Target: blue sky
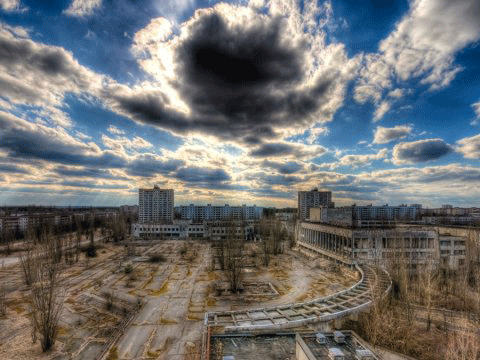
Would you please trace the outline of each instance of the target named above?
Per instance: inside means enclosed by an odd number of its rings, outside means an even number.
[[[139,187],[161,186],[175,189],[175,204],[196,203],[231,204],[254,203],[265,206],[296,206],[296,191],[317,187],[332,190],[336,204],[422,203],[426,206],[480,206],[480,3],[475,0],[353,1],[278,1],[250,0],[236,1],[80,0],[54,1],[0,0],[0,204],[107,205],[136,204]]]

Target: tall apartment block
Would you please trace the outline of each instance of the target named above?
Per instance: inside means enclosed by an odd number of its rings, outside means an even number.
[[[174,189],[161,189],[156,185],[153,189],[139,189],[139,223],[143,224],[148,223],[160,223],[171,222],[173,221],[174,207]]]
[[[298,204],[299,218],[302,220],[309,218],[309,212],[310,208],[323,207],[321,206],[330,207],[332,204],[332,191],[320,191],[316,188],[310,191],[298,191]]]

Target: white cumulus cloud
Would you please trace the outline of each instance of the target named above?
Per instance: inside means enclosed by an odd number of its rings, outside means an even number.
[[[71,16],[80,17],[89,16],[93,14],[95,10],[101,8],[102,0],[73,0],[69,7],[64,11],[65,14]]]
[[[374,138],[373,142],[376,144],[383,144],[387,143],[404,138],[412,132],[412,127],[404,125],[399,125],[392,128],[388,128],[379,126],[375,129]]]

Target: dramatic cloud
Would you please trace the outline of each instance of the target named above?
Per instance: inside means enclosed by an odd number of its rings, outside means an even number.
[[[391,103],[387,101],[384,101],[380,103],[380,104],[376,109],[374,115],[374,120],[375,122],[381,120],[385,114],[389,111],[391,107]]]
[[[477,118],[480,118],[480,102],[478,102],[473,104],[472,105],[472,106],[477,116]]]
[[[369,173],[365,173],[358,176],[357,180],[370,183],[375,182],[387,184],[392,188],[400,186],[412,187],[412,184],[418,183],[429,184],[433,182],[437,183],[442,182],[446,184],[447,188],[455,183],[466,183],[467,186],[480,180],[480,168],[469,166],[465,166],[457,164],[451,164],[442,166],[428,166],[420,169],[411,167],[389,170],[382,170]],[[439,184],[430,190],[444,191],[438,188]]]
[[[91,15],[102,5],[102,0],[73,0],[68,9],[64,11],[65,14],[71,16],[82,17]]]
[[[154,146],[149,142],[144,139],[137,136],[132,139],[129,139],[125,137],[122,137],[114,139],[109,137],[105,135],[102,135],[102,141],[105,146],[117,152],[121,153],[125,153],[125,149],[135,149],[150,148]]]
[[[117,127],[113,125],[110,125],[107,130],[108,131],[113,134],[116,135],[124,135],[125,133],[125,131],[120,129]]]
[[[34,124],[16,117],[8,113],[0,111],[0,149],[6,150],[9,156],[13,158],[28,159],[35,159],[74,165],[90,165],[116,167],[121,167],[125,165],[125,160],[110,152],[106,151],[102,152],[96,144],[92,143],[86,144],[75,139],[63,129],[59,128],[52,128],[39,124]]]
[[[156,82],[145,83],[133,88],[117,86],[111,88],[109,106],[116,111],[132,117],[138,121],[149,123],[177,133],[201,132],[213,135],[219,139],[247,143],[258,143],[265,139],[275,139],[291,131],[302,132],[319,122],[331,121],[333,115],[342,104],[347,82],[352,78],[357,62],[348,59],[342,45],[325,45],[322,35],[314,35],[319,29],[306,34],[301,22],[295,24],[289,16],[278,16],[257,13],[252,8],[220,4],[213,8],[198,10],[193,17],[181,25],[180,35],[174,35],[169,22],[164,19],[155,19],[147,27],[136,34],[132,50],[139,58],[139,62],[143,69],[155,78]]]
[[[326,151],[323,147],[319,146],[305,146],[301,144],[283,142],[281,143],[270,143],[264,144],[253,150],[249,154],[249,156],[256,157],[283,157],[293,157],[297,159],[308,158],[312,158],[317,157],[323,155]]]
[[[0,96],[4,97],[15,103],[41,105],[45,106],[54,105],[60,105],[66,92],[78,93],[87,92],[93,94],[98,94],[101,88],[102,77],[83,67],[76,61],[71,53],[60,47],[40,44],[33,41],[18,32],[13,31],[11,27],[0,26]]]
[[[478,135],[462,139],[457,142],[459,146],[457,147],[457,151],[461,152],[466,158],[480,158],[480,134]]]
[[[397,25],[395,30],[384,40],[379,45],[380,54],[370,54],[365,56],[361,77],[355,91],[356,100],[362,102],[370,99],[379,104],[385,90],[393,87],[392,80],[403,81],[414,78],[419,79],[421,84],[428,85],[433,90],[448,86],[455,76],[462,69],[454,64],[454,56],[460,50],[480,39],[480,2],[476,0],[415,0],[410,3],[410,11]]]
[[[310,145],[315,143],[319,137],[323,135],[327,135],[329,132],[328,128],[324,127],[316,127],[309,129],[310,134],[306,140],[307,143],[310,144]]]
[[[113,175],[109,170],[104,170],[92,168],[78,167],[73,168],[61,166],[57,168],[56,167],[55,172],[61,176],[65,177],[82,178],[109,179],[116,180],[127,180],[127,178],[120,176]]]
[[[21,4],[20,0],[0,0],[0,8],[8,12],[23,12],[29,10]]]
[[[0,173],[9,173],[24,174],[28,174],[31,172],[26,169],[25,168],[14,165],[8,164],[0,164]]]
[[[180,180],[190,183],[204,183],[208,184],[219,183],[225,182],[231,180],[231,176],[223,169],[215,169],[199,168],[192,167],[188,168],[182,168],[177,171],[174,175],[174,177]]]
[[[132,162],[128,164],[127,169],[127,174],[132,176],[145,177],[150,177],[158,175],[167,175],[172,173],[182,166],[184,165],[184,161],[180,160],[170,159],[166,159],[156,155],[150,154],[137,155]]]
[[[296,176],[274,175],[262,175],[261,178],[262,183],[268,185],[274,185],[289,186],[298,183],[302,181],[302,179]]]
[[[392,128],[388,128],[379,126],[375,130],[373,143],[378,144],[384,144],[404,138],[412,132],[412,127],[404,125],[399,125]]]
[[[350,166],[355,167],[364,166],[370,164],[372,161],[377,160],[384,159],[388,153],[388,149],[381,149],[377,154],[365,155],[346,155],[340,158],[340,159],[336,166]]]
[[[304,168],[303,164],[296,162],[292,161],[284,163],[275,162],[267,161],[262,161],[262,166],[277,170],[280,173],[286,175],[292,174],[298,172]]]
[[[441,139],[428,139],[411,142],[398,143],[393,150],[393,160],[395,164],[403,164],[424,162],[438,159],[446,155],[452,151],[452,148]]]

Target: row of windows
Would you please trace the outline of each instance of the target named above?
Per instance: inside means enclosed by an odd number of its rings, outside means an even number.
[[[156,228],[144,227],[146,228],[141,227],[137,230],[142,231],[179,231],[179,228]]]
[[[455,240],[454,242],[454,246],[466,246],[466,241],[464,240]],[[440,242],[440,246],[450,246],[452,245],[452,241],[448,240],[443,240],[441,241]]]

